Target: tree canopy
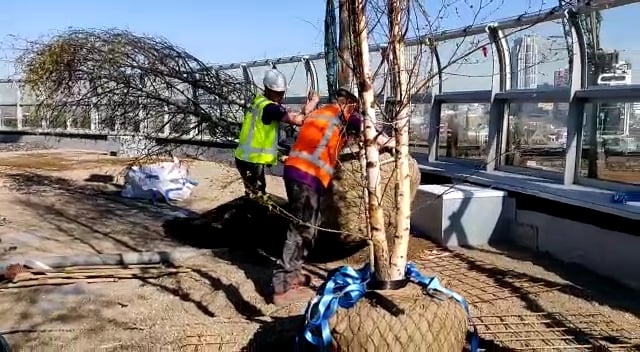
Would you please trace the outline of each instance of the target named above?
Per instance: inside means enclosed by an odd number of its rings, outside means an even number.
[[[100,30],[82,29],[72,29],[57,34],[45,41],[29,41],[18,61],[19,69],[23,74],[25,88],[38,101],[34,114],[45,120],[46,125],[63,127],[76,119],[92,117],[100,129],[148,134],[163,134],[169,125],[173,136],[190,137],[204,130],[214,139],[234,138],[241,120],[242,112],[251,96],[250,87],[241,79],[223,71],[217,71],[183,49],[160,37],[135,34],[125,30],[113,29]]]

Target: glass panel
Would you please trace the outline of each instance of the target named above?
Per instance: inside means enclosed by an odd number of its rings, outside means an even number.
[[[307,80],[306,71],[301,60],[293,63],[281,64],[277,64],[277,69],[281,71],[285,76],[287,80],[288,86],[286,97],[298,97],[306,95],[307,85]],[[371,69],[373,74],[376,74],[374,80],[374,88],[376,93],[381,93],[383,88],[383,81],[384,69],[381,65],[381,57],[379,52],[370,52]],[[319,60],[314,60],[313,63],[315,65],[318,78],[319,94],[324,97],[328,94],[326,68],[324,59]],[[271,66],[260,66],[250,68],[256,86],[263,90],[262,82],[265,73]]]
[[[14,83],[8,83],[2,82],[0,85],[0,105],[10,105],[17,104],[18,96],[18,86]]]
[[[443,92],[457,91],[480,90],[486,90],[491,89],[492,83],[492,76],[494,72],[493,57],[493,49],[486,34],[470,36],[462,38],[445,41],[438,44],[438,51],[440,58],[443,75],[442,79],[443,88]]]
[[[622,103],[608,102],[606,103],[595,103],[587,104],[585,108],[585,123],[583,135],[583,148],[581,158],[581,167],[580,174],[583,176],[602,180],[635,184],[640,184],[640,102],[630,102]],[[594,129],[596,133],[592,133]]]
[[[134,109],[129,113],[123,116],[124,118],[119,123],[120,132],[133,133],[138,133],[141,131],[142,121],[141,117],[142,113]]]
[[[477,104],[443,104],[441,110],[440,143],[438,155],[440,156],[479,160],[486,160],[487,154],[488,137],[489,115],[489,103]]]
[[[407,84],[411,94],[423,94],[431,91],[434,84],[437,84],[437,80],[435,60],[426,46],[423,45],[405,46],[405,61],[404,63],[408,78]],[[384,80],[383,75],[388,73],[381,70],[377,78],[381,82]],[[390,94],[388,87],[385,93]],[[379,86],[383,83],[378,83]]]
[[[564,172],[565,159],[564,155],[567,135],[566,125],[568,113],[568,103],[544,103],[509,103],[509,115],[507,141],[507,152],[505,156],[506,165],[558,172]]]
[[[91,123],[90,106],[84,105],[78,106],[73,108],[70,112],[71,117],[69,123],[69,127],[72,129],[91,129]]]
[[[413,100],[418,96],[425,98],[421,101],[430,101],[430,94],[433,89],[433,84],[437,84],[436,74],[432,71],[433,59],[429,50],[423,45],[405,46],[405,60],[404,64],[407,77],[407,83],[408,93]],[[389,78],[388,68],[384,67],[379,74],[379,84],[381,91],[376,91],[381,101],[384,99],[385,103],[378,106],[380,113],[378,115],[379,127],[390,136],[393,132],[393,125],[399,109],[401,106],[397,105],[393,99],[392,83]],[[421,126],[425,120],[424,110],[425,112],[424,104],[419,104],[411,102],[408,107],[410,120],[410,130],[417,133],[412,140],[419,137]],[[384,75],[387,75],[386,86],[384,86]]]
[[[147,126],[147,133],[153,135],[157,134],[159,135],[163,135],[165,131],[165,115],[161,113],[162,109],[161,107],[158,107],[157,112],[155,115],[144,118]]]
[[[231,77],[237,78],[240,81],[244,80],[243,79],[242,70],[238,68],[238,69],[224,70],[220,71],[232,76]]]
[[[98,124],[100,132],[112,132],[116,130],[117,118],[113,117],[109,110],[110,110],[108,106],[96,106],[97,110],[99,123]]]
[[[89,106],[57,106],[53,112],[47,112],[44,107],[36,105],[22,105],[22,128],[43,128],[42,120],[47,120],[46,127],[53,129],[67,129],[67,123],[70,129],[90,129],[91,125],[90,110]]]
[[[410,143],[415,146],[426,147],[426,143],[428,140],[429,122],[430,116],[431,104],[412,104],[410,114]]]
[[[430,106],[429,104],[412,104],[410,107],[410,146],[413,151],[419,151],[426,152],[426,144],[428,137],[428,126]],[[286,124],[281,124],[280,130],[279,143],[283,146],[289,146],[294,142],[297,135],[297,128]],[[303,105],[293,104],[286,104],[287,108],[292,111],[300,111]],[[377,116],[380,117],[380,111],[377,109]]]
[[[511,64],[511,89],[545,89],[569,85],[569,53],[567,49],[567,39],[565,35],[565,28],[561,19],[556,21],[543,22],[532,26],[506,30]]]
[[[36,114],[36,106],[30,105],[23,105],[22,108],[23,123],[22,121],[23,128],[35,128],[37,129],[42,128],[42,118]]]
[[[17,106],[0,106],[0,116],[1,120],[0,127],[5,128],[14,129],[18,127],[17,120]]]
[[[18,103],[18,85],[14,83],[6,82],[0,82],[0,105],[12,105]]]
[[[46,126],[51,129],[66,129],[67,127],[67,121],[68,115],[60,112],[61,113],[53,114],[49,114],[46,118],[47,122]]]
[[[193,128],[193,121],[190,115],[185,114],[180,112],[179,108],[173,105],[170,105],[168,110],[169,116],[169,126],[171,135],[177,137],[188,137],[190,133]]]
[[[281,123],[279,129],[278,143],[282,147],[290,148],[293,144],[297,136],[298,130],[299,132],[299,127],[293,126],[285,123]],[[286,104],[286,108],[290,111],[296,112],[300,112],[303,106],[299,104]]]
[[[318,78],[318,90],[319,90],[318,94],[323,95],[327,95],[328,90],[327,86],[327,75],[325,61],[324,59],[320,60],[314,60],[313,63],[315,65],[316,71]],[[306,72],[305,77],[304,85],[306,90]]]
[[[636,37],[630,31],[634,26],[640,13],[640,4],[636,3],[605,10],[583,17],[581,23],[587,30],[586,41],[588,48],[587,52],[589,65],[587,82],[589,86],[604,86],[636,84],[640,83],[640,48]],[[600,32],[597,36],[591,34]]]
[[[23,86],[22,86],[21,90],[22,88],[20,99],[22,104],[25,105],[34,105],[38,103],[38,102],[33,91]]]
[[[287,97],[297,97],[306,95],[307,83],[306,72],[302,61],[301,60],[294,63],[280,64],[277,65],[277,69],[284,74],[287,81],[288,87],[286,94]],[[319,82],[321,95],[326,95],[326,69],[323,60],[317,60],[313,62],[315,63]],[[264,75],[271,66],[262,66],[250,68],[255,83],[260,89],[263,89],[263,81]]]

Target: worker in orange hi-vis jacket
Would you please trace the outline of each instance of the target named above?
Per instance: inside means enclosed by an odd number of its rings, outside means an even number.
[[[358,99],[348,88],[339,88],[333,102],[320,107],[307,115],[288,156],[284,162],[284,180],[291,214],[301,221],[292,221],[289,227],[281,258],[277,262],[272,281],[273,289],[273,304],[281,305],[296,301],[309,299],[314,293],[308,287],[311,277],[302,273],[303,260],[313,244],[320,220],[319,208],[323,194],[332,180],[339,153],[349,135],[361,133],[361,116],[357,113]],[[377,144],[393,147],[393,140],[382,134]]]

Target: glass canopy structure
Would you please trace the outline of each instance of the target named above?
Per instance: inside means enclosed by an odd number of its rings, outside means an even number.
[[[601,12],[603,16],[603,33],[607,33],[607,15],[633,12],[640,16],[640,5],[635,1],[594,0],[585,5],[556,7],[490,23],[436,33],[431,37],[410,39],[406,51],[408,66],[412,67],[412,81],[417,82],[412,88],[411,121],[411,137],[414,154],[426,170],[483,178],[477,175],[518,175],[536,178],[565,192],[582,187],[610,190],[630,189],[640,184],[640,87],[635,65],[640,65],[640,47],[616,47],[605,40],[597,46],[614,47],[607,51],[594,45],[602,40],[593,37],[593,22],[581,20],[592,13]],[[72,116],[62,126],[52,126],[28,116],[36,103],[20,90],[20,82],[5,80],[0,83],[0,131],[7,133],[73,134],[96,135],[137,134],[137,131],[114,130],[101,124],[98,114],[87,111],[86,116]],[[262,76],[266,69],[275,66],[290,79],[286,103],[293,106],[301,104],[309,88],[327,95],[326,70],[323,53],[312,54],[219,65],[215,68],[232,74],[249,85],[260,88]],[[371,46],[376,89],[381,110],[392,95],[385,78],[387,68],[383,59],[384,45]],[[203,141],[211,139],[204,130],[194,130],[186,137]],[[640,212],[617,205],[619,211],[636,218]],[[160,135],[171,139],[173,126],[167,125]],[[590,69],[596,61],[601,63],[600,72],[594,76]],[[614,37],[626,34],[616,33],[602,36]]]

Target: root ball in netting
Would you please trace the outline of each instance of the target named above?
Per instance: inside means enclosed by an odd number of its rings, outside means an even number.
[[[338,168],[330,190],[323,200],[322,227],[339,230],[341,234],[333,234],[341,244],[356,244],[366,241],[366,225],[365,212],[366,206],[364,196],[365,182],[363,178],[361,165],[356,152],[341,155],[341,163]],[[395,187],[397,183],[396,178],[396,168],[393,156],[387,152],[380,152],[380,168],[381,178],[380,182],[383,196],[382,202],[387,234],[391,235],[395,232],[396,224],[395,210],[396,206]],[[409,157],[409,170],[411,181],[411,187],[410,200],[414,200],[420,181],[420,173],[417,162],[414,158]]]
[[[334,351],[365,351],[370,352],[381,351],[431,351],[435,352],[454,351],[462,351],[466,343],[467,325],[467,318],[466,313],[460,304],[451,299],[440,300],[423,294],[418,286],[410,284],[405,289],[380,292],[405,312],[396,317],[383,308],[375,305],[367,299],[361,299],[352,309],[338,309],[330,323]]]

